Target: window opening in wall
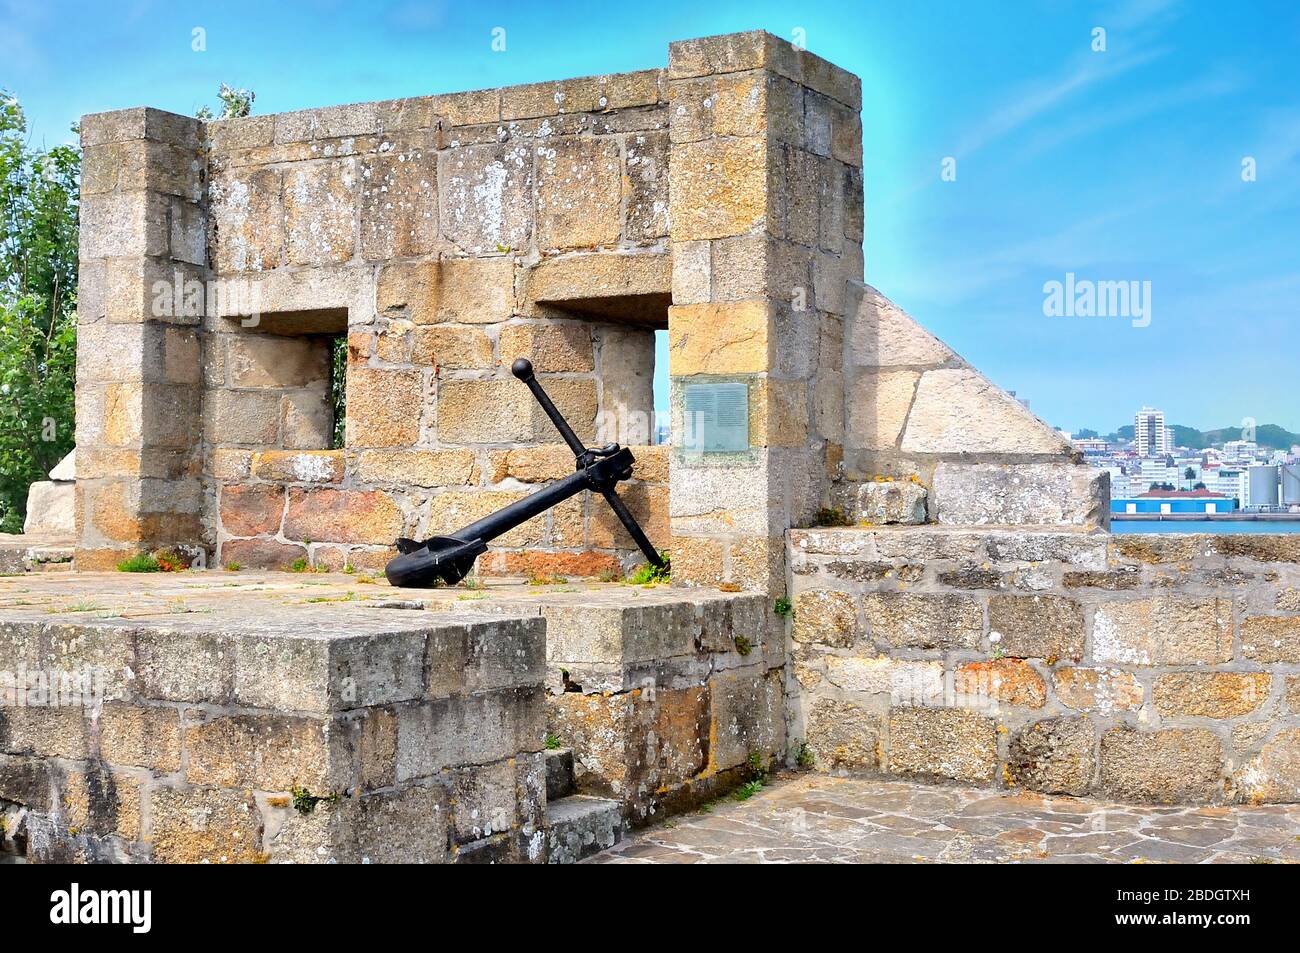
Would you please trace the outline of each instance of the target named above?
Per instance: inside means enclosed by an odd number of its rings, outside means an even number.
[[[329,449],[339,449],[344,448],[346,413],[346,376],[347,354],[347,335],[341,335],[331,339],[331,374],[329,395],[333,424]]]
[[[652,388],[655,419],[651,442],[657,445],[671,443],[669,366],[668,345],[668,330],[658,328],[655,332],[654,365],[653,382]]]

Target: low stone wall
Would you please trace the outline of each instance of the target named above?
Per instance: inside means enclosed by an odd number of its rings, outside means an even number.
[[[751,776],[757,764],[765,770],[785,755],[784,635],[767,597],[665,588],[642,593],[641,605],[573,604],[541,607],[547,622],[547,729],[561,744],[574,750],[576,785],[582,793],[618,799],[631,824],[643,823],[716,796]]]
[[[1300,802],[1300,537],[1283,535],[1118,535],[1028,529],[929,528],[815,529],[789,533],[794,612],[791,675],[791,738],[805,739],[820,768],[858,770],[1073,795],[1096,793],[1127,801],[1167,803]]]
[[[154,574],[29,574],[0,581],[0,851],[40,861],[535,861],[550,858],[566,833],[564,800],[548,802],[545,746],[571,747],[574,784],[557,785],[553,798],[575,793],[604,797],[602,824],[623,817],[637,824],[717,796],[785,757],[785,629],[768,596],[674,587],[587,583],[397,590],[359,577],[308,574],[182,572]],[[566,802],[571,810],[591,806],[589,798]]]
[[[350,607],[342,627],[337,606],[302,605],[274,616],[253,611],[212,624],[200,616],[179,616],[176,623],[62,619],[0,622],[0,673],[22,673],[25,687],[34,673],[100,672],[103,692],[92,707],[15,694],[11,677],[0,718],[0,841],[32,860],[62,862],[439,862],[544,860],[545,765],[542,751],[544,624],[540,619],[427,620],[402,620],[373,609]]]

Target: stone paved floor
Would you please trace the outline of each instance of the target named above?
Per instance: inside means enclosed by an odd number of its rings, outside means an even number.
[[[73,572],[0,572],[0,620],[11,621],[26,619],[72,623],[119,622],[158,623],[173,628],[223,628],[243,619],[256,618],[260,629],[267,624],[317,626],[321,614],[346,628],[358,619],[425,624],[423,617],[389,610],[424,610],[462,615],[537,615],[542,605],[604,608],[736,597],[713,591],[578,580],[531,583],[516,578],[491,578],[471,589],[461,586],[432,589],[403,589],[390,587],[381,573],[309,573],[207,570],[171,573]]]
[[[780,862],[895,863],[957,862],[1104,863],[1160,862],[1215,863],[1300,862],[1300,805],[1164,808],[1030,794],[1003,794],[975,788],[931,786],[898,781],[808,774],[778,780],[747,801],[721,800],[705,811],[680,817],[636,833],[611,850],[589,859],[587,863],[776,863]]]

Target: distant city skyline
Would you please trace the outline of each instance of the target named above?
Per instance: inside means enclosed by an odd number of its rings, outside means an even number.
[[[68,126],[84,113],[145,104],[187,114],[214,103],[220,81],[256,90],[256,114],[665,65],[670,40],[758,28],[805,42],[810,50],[862,76],[866,207],[865,278],[1005,389],[1016,390],[1042,418],[1065,430],[1115,428],[1144,403],[1163,407],[1170,422],[1212,428],[1235,425],[1247,416],[1300,431],[1300,409],[1287,386],[1300,345],[1300,121],[1299,5],[1277,0],[1238,6],[1158,0],[1038,0],[1010,5],[952,0],[910,4],[789,4],[766,0],[710,4],[665,0],[650,8],[577,2],[564,8],[509,0],[489,5],[410,2],[275,4],[21,2],[1,0],[0,83],[19,97],[31,121],[33,143],[66,142]],[[1058,285],[1097,293],[1084,307],[1045,308],[1046,288]],[[1117,286],[1126,296],[1105,308],[1104,285]]]

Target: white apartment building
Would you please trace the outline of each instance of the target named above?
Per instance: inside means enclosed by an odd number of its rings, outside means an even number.
[[[1145,457],[1168,454],[1172,449],[1172,432],[1166,427],[1164,411],[1144,407],[1135,414],[1135,442],[1137,455]]]

